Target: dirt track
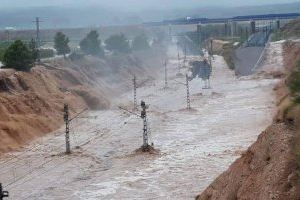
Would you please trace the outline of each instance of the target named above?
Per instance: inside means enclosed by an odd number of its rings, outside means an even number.
[[[131,107],[132,93],[127,93],[115,101],[115,108],[105,111],[92,112],[87,115],[98,117],[94,119],[81,119],[72,124],[72,141],[73,153],[70,157],[60,153],[64,152],[64,139],[63,130],[59,130],[51,135],[45,137],[18,153],[8,154],[0,162],[0,179],[4,186],[10,193],[10,199],[73,199],[193,199],[198,193],[204,189],[240,155],[249,145],[255,141],[258,134],[270,124],[274,109],[272,89],[277,80],[251,79],[236,79],[233,72],[229,71],[222,57],[215,56],[211,90],[202,90],[202,84],[200,79],[191,80],[192,105],[193,111],[185,111],[185,86],[174,82],[174,78],[184,83],[184,78],[176,78],[177,66],[176,61],[169,63],[169,74],[171,78],[168,89],[163,89],[163,73],[155,80],[138,89],[138,98],[144,100],[150,104],[149,114],[151,125],[152,138],[156,148],[160,150],[160,155],[152,155],[133,153],[142,144],[142,123],[140,119],[117,109],[117,105]]]

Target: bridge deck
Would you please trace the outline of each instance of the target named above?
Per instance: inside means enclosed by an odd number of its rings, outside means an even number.
[[[161,22],[154,22],[145,23],[143,24],[153,26],[168,25],[176,25],[197,24],[205,24],[222,23],[226,23],[231,21],[242,22],[254,20],[255,21],[274,20],[278,20],[295,19],[299,17],[300,17],[300,13],[285,13],[283,14],[272,14],[260,15],[256,15],[238,16],[230,18],[218,18],[214,19],[202,18],[191,18],[172,20],[165,20]]]

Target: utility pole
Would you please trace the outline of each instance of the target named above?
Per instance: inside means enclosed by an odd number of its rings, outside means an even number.
[[[70,141],[69,126],[70,121],[69,118],[69,107],[66,103],[64,106],[64,119],[66,127],[65,134],[66,150],[66,154],[70,154],[71,152],[70,145]]]
[[[137,86],[136,77],[134,74],[133,83],[133,91],[134,95],[133,93],[134,97],[133,101],[134,105],[134,110],[137,110],[138,109],[137,102]]]
[[[209,55],[209,60],[211,68],[212,66],[212,59],[214,59],[213,56],[213,39],[210,39]]]
[[[211,39],[210,42],[210,50],[212,56],[213,54],[213,39]]]
[[[36,17],[35,21],[34,21],[36,25],[36,43],[37,57],[37,61],[40,62],[40,22],[41,22],[39,18],[40,17]]]
[[[187,96],[187,109],[190,110],[191,109],[190,100],[190,94],[189,83],[188,76],[186,73],[186,82]]]
[[[147,107],[145,102],[143,101],[141,101],[141,105],[142,109],[141,113],[141,117],[143,120],[143,145],[142,147],[143,151],[148,151],[149,149],[149,137],[148,132],[149,134],[148,130],[147,115],[146,111]]]
[[[9,192],[7,191],[3,191],[3,188],[1,182],[0,184],[0,200],[2,200],[7,197],[9,197]]]
[[[190,95],[189,80],[187,73],[186,76],[186,82],[184,83],[179,81],[173,80],[176,82],[182,85],[186,86],[186,95],[187,93],[186,97],[187,105],[187,109],[189,110],[191,109],[191,105],[189,104],[191,104]]]
[[[168,86],[168,80],[167,67],[167,59],[164,63],[165,71],[165,88],[169,87]]]

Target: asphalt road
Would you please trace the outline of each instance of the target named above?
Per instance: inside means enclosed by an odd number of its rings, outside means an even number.
[[[250,75],[254,73],[252,70],[254,68],[260,57],[262,52],[263,52],[264,47],[244,47],[236,50],[235,67],[236,74],[240,76],[245,76]]]

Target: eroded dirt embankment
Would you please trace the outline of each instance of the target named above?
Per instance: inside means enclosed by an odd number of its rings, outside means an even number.
[[[63,122],[62,112],[64,103],[68,103],[72,114],[86,108],[93,110],[104,109],[110,107],[110,98],[126,91],[131,88],[131,81],[133,74],[143,77],[150,78],[154,73],[154,68],[160,66],[163,55],[156,51],[147,52],[147,57],[141,54],[137,55],[110,57],[103,60],[92,57],[86,57],[83,59],[72,61],[63,59],[46,61],[42,64],[34,67],[29,73],[25,72],[19,72],[9,69],[0,69],[0,76],[0,153],[7,152],[18,148],[31,141],[35,138],[59,128]],[[150,59],[152,64],[149,67]]]
[[[288,75],[295,64],[300,58],[300,44],[288,43],[283,44],[283,65],[285,68],[281,72],[285,76],[275,89],[277,96],[278,113],[275,118],[273,124],[260,135],[258,139],[247,151],[243,153],[241,157],[230,166],[230,168],[217,178],[201,195],[197,196],[196,200],[211,200],[222,199],[230,200],[245,199],[250,200],[254,199],[261,200],[275,199],[288,200],[295,200],[300,198],[299,165],[298,159],[293,146],[298,134],[297,127],[299,120],[297,123],[297,114],[291,115],[287,109],[290,104],[290,99],[288,90],[286,84]],[[278,68],[276,68],[276,74],[278,74]]]

